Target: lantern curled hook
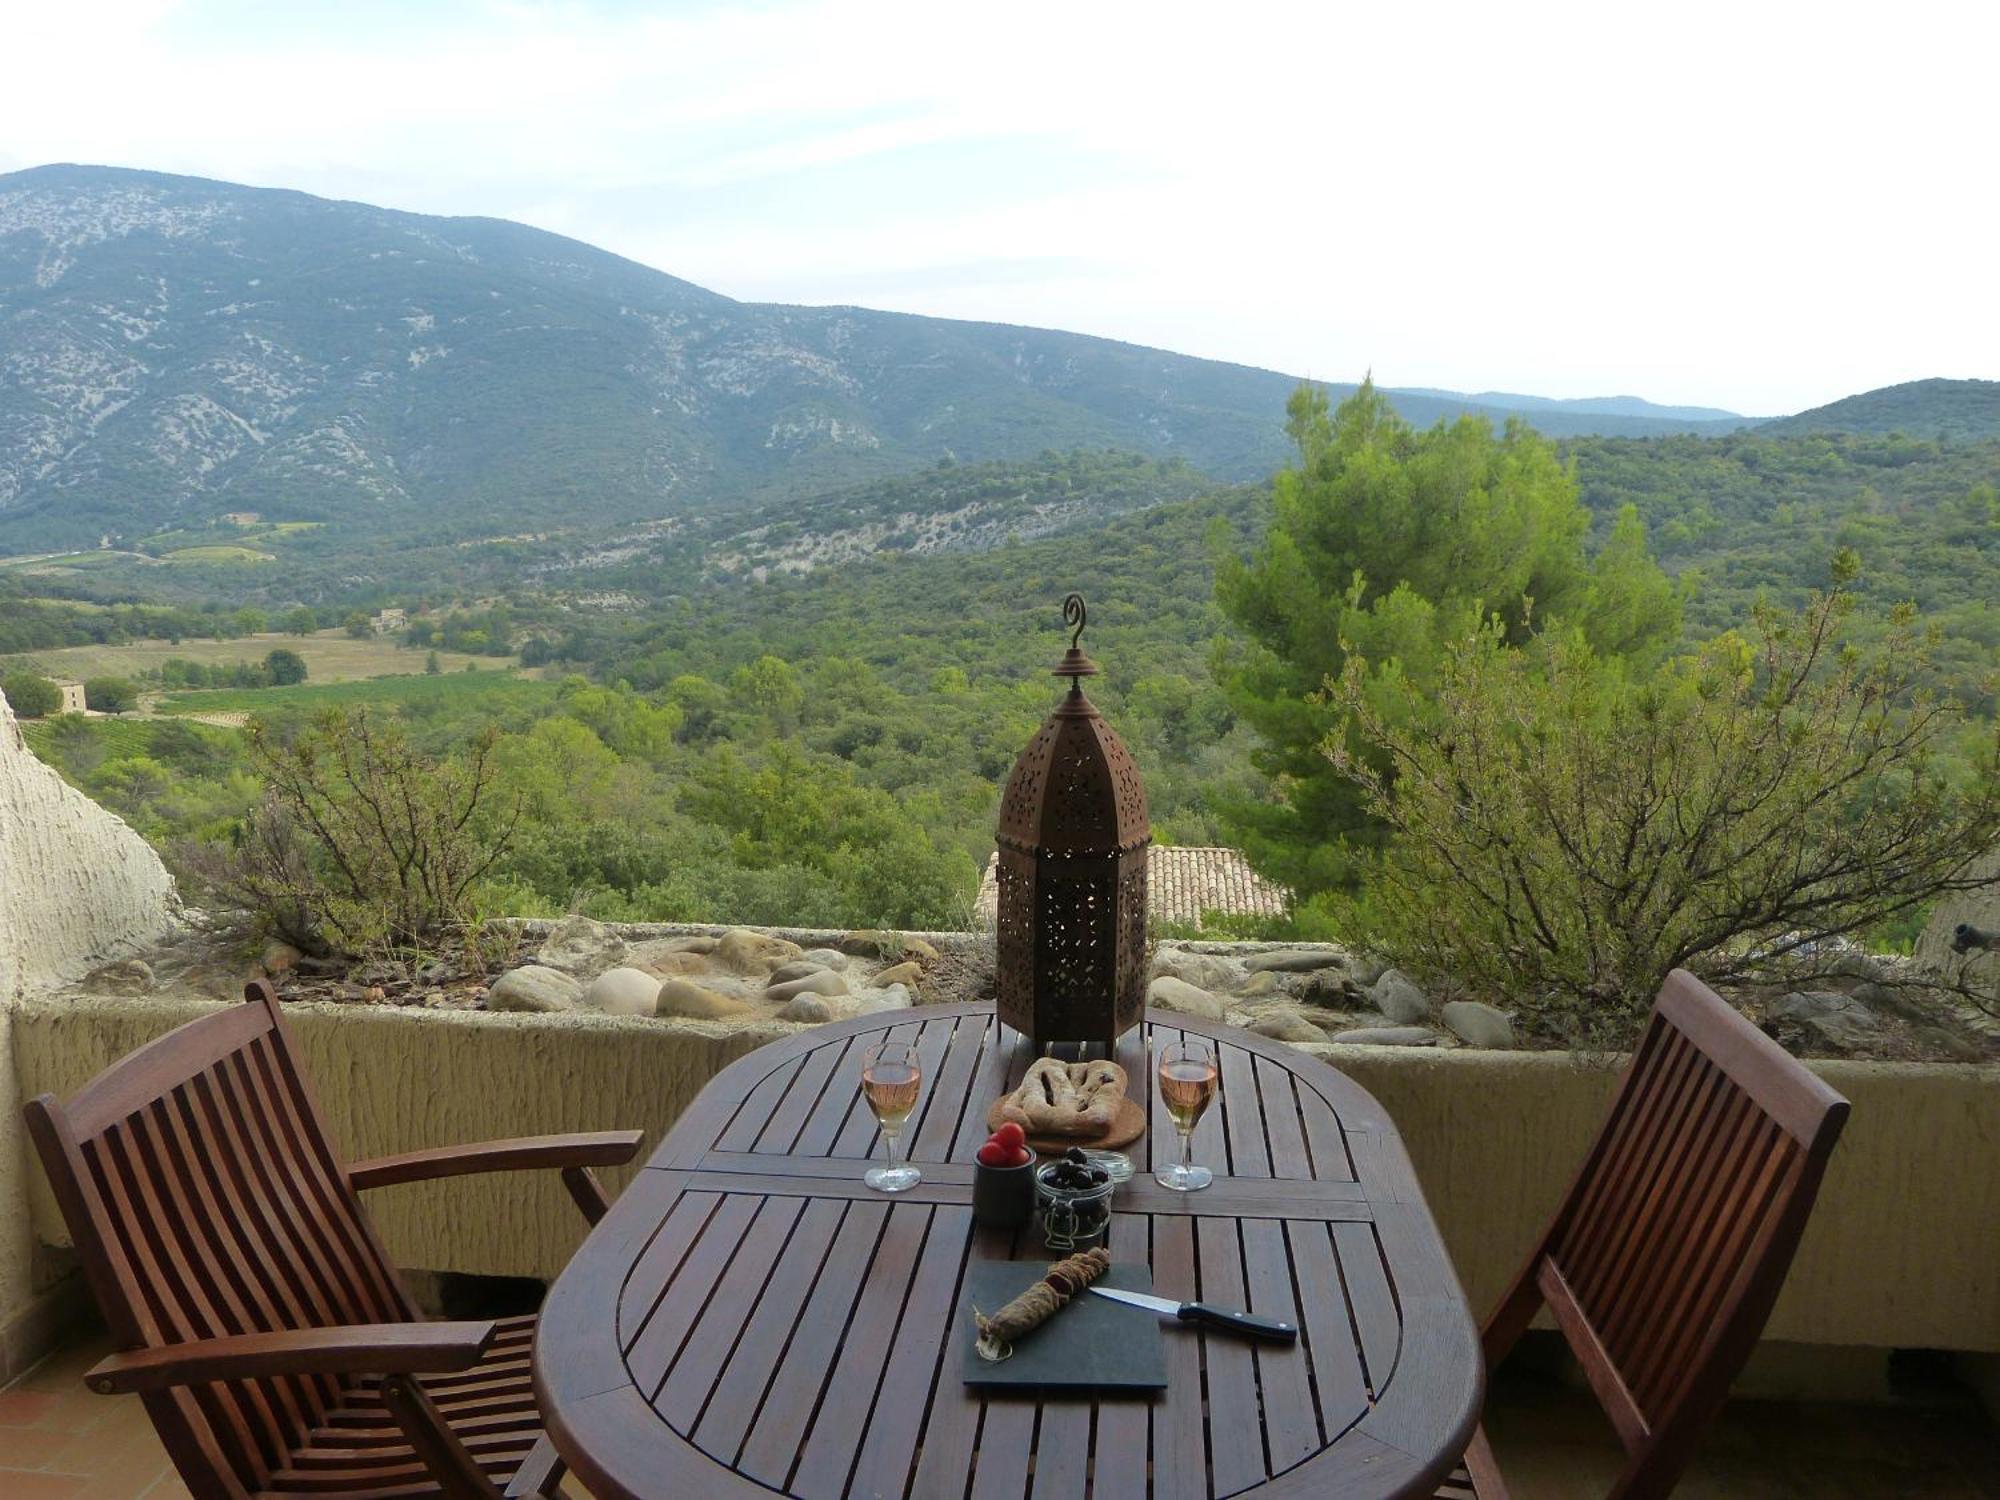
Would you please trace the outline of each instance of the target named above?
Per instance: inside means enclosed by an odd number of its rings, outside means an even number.
[[[1080,650],[1079,640],[1087,623],[1087,610],[1083,596],[1078,592],[1071,592],[1065,597],[1062,607],[1063,618],[1066,627],[1073,627],[1070,645],[1072,651]]]

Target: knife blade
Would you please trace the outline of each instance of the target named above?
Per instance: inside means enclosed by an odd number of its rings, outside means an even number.
[[[1226,1309],[1199,1302],[1180,1302],[1148,1294],[1092,1284],[1087,1290],[1105,1298],[1146,1309],[1164,1317],[1174,1317],[1181,1321],[1268,1340],[1287,1342],[1297,1340],[1297,1326],[1282,1321]]]

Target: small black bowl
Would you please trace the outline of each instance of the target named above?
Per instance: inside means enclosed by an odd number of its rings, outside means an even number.
[[[1016,1167],[993,1167],[975,1163],[972,1208],[975,1222],[983,1227],[998,1229],[1014,1229],[1027,1222],[1033,1210],[1035,1198],[1034,1159],[1032,1153],[1025,1163]]]

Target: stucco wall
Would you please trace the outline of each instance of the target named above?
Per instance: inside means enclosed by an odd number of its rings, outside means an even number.
[[[1969,989],[1990,1003],[2000,999],[2000,948],[1957,954],[1951,948],[1953,931],[1962,922],[1990,932],[2000,931],[2000,849],[1995,849],[1972,867],[1972,876],[1993,882],[1979,889],[1957,893],[1939,901],[1915,948],[1917,960]]]
[[[1853,1116],[1769,1335],[1809,1343],[2000,1350],[2000,1259],[1993,1250],[2000,1213],[2000,1070],[1963,1066],[1826,1062],[1814,1067],[1854,1102]],[[290,1012],[329,1123],[352,1157],[495,1136],[588,1128],[645,1127],[649,1147],[716,1069],[789,1027],[730,1032],[715,1024],[307,1006]],[[1399,1123],[1475,1309],[1483,1312],[1500,1291],[1594,1132],[1612,1083],[1612,1070],[1559,1055],[1385,1048],[1322,1049],[1379,1098]],[[405,1265],[496,1274],[551,1275],[581,1238],[580,1221],[550,1173],[413,1186],[370,1195],[392,1253]],[[204,1008],[200,1003],[144,1000],[33,1001],[17,1015],[15,1059],[25,1091],[68,1093],[114,1059]],[[39,1235],[58,1242],[62,1233],[45,1188],[38,1184],[33,1221]]]

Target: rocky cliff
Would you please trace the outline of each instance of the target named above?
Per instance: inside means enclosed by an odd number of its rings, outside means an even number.
[[[77,978],[94,965],[142,946],[161,936],[174,920],[176,904],[172,879],[150,846],[126,824],[71,787],[28,750],[10,706],[0,694],[0,1005],[28,991]]]

